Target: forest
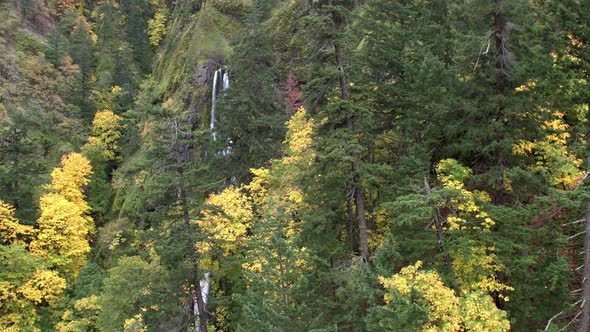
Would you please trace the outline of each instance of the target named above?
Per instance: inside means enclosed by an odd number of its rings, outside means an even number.
[[[590,331],[590,149],[590,0],[0,0],[0,331],[269,332],[423,331],[427,332]]]

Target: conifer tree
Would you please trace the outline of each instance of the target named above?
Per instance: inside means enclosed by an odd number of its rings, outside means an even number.
[[[268,160],[279,156],[285,132],[284,124],[288,115],[287,109],[281,104],[277,94],[276,81],[276,74],[272,66],[272,51],[265,29],[264,20],[269,14],[271,0],[256,0],[251,14],[249,25],[240,42],[234,49],[228,63],[228,69],[231,80],[230,90],[220,102],[218,123],[222,144],[226,144],[231,140],[232,153],[229,157],[231,164],[225,167],[238,174],[228,174],[228,177],[234,176],[240,181],[247,179],[250,168],[263,166]]]
[[[70,47],[68,51],[75,63],[79,65],[81,75],[80,76],[80,84],[82,88],[82,95],[80,107],[83,117],[90,121],[93,109],[93,106],[90,99],[91,84],[91,77],[94,69],[93,48],[94,45],[93,34],[89,24],[84,16],[82,16],[77,18],[70,34]]]

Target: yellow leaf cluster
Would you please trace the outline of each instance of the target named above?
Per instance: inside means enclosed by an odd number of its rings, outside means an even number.
[[[7,332],[20,332],[25,328],[28,330],[36,332],[41,331],[33,326],[38,316],[37,315],[33,306],[22,298],[17,291],[17,287],[12,283],[5,281],[0,281],[0,331]]]
[[[143,318],[141,314],[138,314],[133,317],[129,319],[126,319],[124,323],[124,332],[146,332],[147,330],[144,325]]]
[[[463,295],[475,291],[512,291],[514,288],[497,281],[495,276],[503,267],[497,263],[494,248],[482,242],[474,240],[470,235],[486,232],[490,232],[495,222],[482,207],[483,203],[490,201],[489,194],[478,190],[471,191],[467,190],[464,185],[464,180],[471,175],[471,170],[452,159],[442,160],[437,167],[439,179],[445,188],[457,190],[458,194],[449,200],[440,203],[441,207],[446,208],[452,212],[447,218],[448,230],[457,231],[454,235],[463,243],[450,249],[453,269]]]
[[[207,240],[198,244],[198,250],[202,255],[206,256],[213,246],[219,246],[226,255],[230,255],[236,251],[239,247],[243,246],[246,239],[246,234],[253,218],[252,205],[249,199],[236,187],[229,187],[220,193],[211,195],[205,202],[210,207],[202,211],[203,218],[198,221],[200,228],[208,235]],[[208,268],[213,268],[213,266],[208,266]]]
[[[89,181],[89,177],[92,173],[90,162],[81,153],[71,153],[64,156],[61,160],[62,167],[55,168],[51,174],[52,181],[49,187],[53,192],[60,195],[67,200],[73,203],[84,213],[90,212],[90,208],[85,201],[85,196],[82,188],[87,185]]]
[[[94,224],[92,219],[88,214],[90,207],[86,202],[83,187],[89,183],[88,177],[92,174],[90,163],[85,157],[78,153],[70,153],[62,158],[62,167],[53,169],[52,175],[52,183],[47,187],[52,191],[43,195],[40,200],[41,215],[38,221],[38,235],[30,244],[31,253],[51,260],[60,271],[68,275],[76,275],[86,262],[86,255],[90,250],[88,239],[89,235],[94,231]]]
[[[93,136],[89,138],[89,145],[99,147],[107,160],[115,160],[119,151],[119,147],[117,142],[121,136],[121,132],[124,127],[122,123],[123,118],[109,110],[106,109],[96,113],[92,123],[92,132]]]
[[[151,45],[157,46],[167,33],[166,24],[168,17],[168,12],[167,7],[163,6],[157,9],[155,15],[154,13],[154,18],[148,20],[148,30],[149,40]]]
[[[497,309],[490,297],[482,291],[471,292],[462,297],[458,297],[455,292],[444,284],[436,271],[421,271],[422,262],[418,261],[416,264],[405,267],[397,274],[390,278],[379,277],[380,282],[388,291],[385,295],[384,299],[386,303],[390,303],[399,296],[418,302],[424,307],[428,308],[428,322],[422,327],[422,331],[433,332],[459,332],[463,331],[484,332],[502,332],[509,331],[510,325],[505,312]],[[411,298],[411,292],[417,292],[422,296]]]
[[[497,308],[490,296],[482,292],[472,292],[461,298],[461,314],[463,318],[465,327],[467,331],[478,332],[502,332],[510,330],[510,324],[506,312]]]
[[[431,331],[452,332],[460,330],[461,320],[459,301],[452,289],[446,287],[436,272],[432,271],[419,271],[423,263],[419,261],[415,264],[404,268],[397,274],[390,278],[379,277],[384,287],[388,289],[396,289],[403,296],[409,296],[412,290],[418,291],[423,297],[422,301],[426,303],[430,309],[429,312],[429,322],[424,326],[423,331]],[[388,292],[385,296],[386,303],[390,303],[395,295]]]
[[[52,183],[46,188],[51,190],[40,198],[40,217],[37,221],[38,229],[19,224],[14,215],[14,209],[9,205],[0,201],[0,236],[14,245],[7,248],[25,250],[27,239],[32,238],[28,246],[29,252],[13,251],[39,267],[34,271],[16,274],[14,280],[0,282],[0,296],[3,304],[0,304],[0,330],[5,330],[5,326],[17,326],[16,330],[23,329],[35,331],[36,307],[42,305],[52,305],[56,303],[66,287],[66,280],[59,274],[75,276],[84,265],[87,253],[90,249],[88,238],[89,233],[93,228],[92,220],[88,215],[90,208],[84,199],[83,187],[88,183],[88,176],[92,173],[89,161],[77,152],[62,157],[62,167],[54,169],[52,173]],[[40,264],[45,264],[44,260],[37,257],[45,258],[53,263],[54,270],[44,269]],[[4,307],[4,302],[14,307]],[[23,315],[30,316],[26,320]]]
[[[495,225],[495,221],[489,217],[488,213],[482,210],[476,202],[490,202],[490,197],[486,192],[480,191],[470,191],[466,189],[463,182],[465,178],[471,175],[471,170],[453,159],[442,160],[436,167],[438,178],[445,188],[459,191],[459,195],[451,199],[450,202],[441,202],[441,207],[450,208],[454,213],[447,218],[450,230],[471,229],[489,231],[491,227]]]
[[[569,126],[564,119],[565,114],[562,112],[539,107],[537,116],[541,122],[541,126],[547,133],[544,137],[532,141],[520,140],[514,143],[511,151],[515,155],[527,156],[528,155],[535,156],[536,164],[532,167],[547,173],[551,183],[555,186],[562,186],[566,188],[572,188],[577,184],[585,172],[580,169],[583,163],[582,159],[576,157],[574,153],[570,152],[568,148],[568,141],[572,135],[568,132]],[[548,121],[544,118],[550,118]]]
[[[287,155],[281,160],[285,163],[292,164],[300,163],[309,164],[315,156],[315,151],[311,148],[313,140],[312,135],[314,124],[313,119],[309,119],[304,108],[300,108],[290,119],[287,124],[288,130],[285,142],[287,145]]]
[[[454,272],[460,287],[463,294],[481,290],[489,292],[500,291],[508,291],[513,290],[513,288],[497,281],[495,277],[497,272],[501,271],[501,267],[496,262],[496,257],[492,250],[495,248],[486,248],[470,240],[468,245],[453,253],[453,260],[452,264]]]
[[[14,217],[14,208],[10,205],[0,200],[0,238],[9,243],[17,244],[22,245],[26,245],[26,240],[30,238],[34,233],[33,227],[26,225],[20,224],[18,220]]]
[[[2,247],[1,257],[4,269],[0,273],[1,277],[0,286],[0,331],[39,331],[34,327],[38,319],[37,308],[41,306],[53,306],[66,287],[66,282],[57,272],[44,269],[42,260],[32,256],[21,246],[16,245]]]
[[[313,120],[307,118],[305,109],[300,108],[296,114],[292,116],[288,124],[287,138],[284,142],[287,146],[286,155],[279,159],[272,161],[271,167],[250,170],[255,175],[250,184],[244,187],[252,201],[252,205],[255,215],[253,226],[258,226],[255,238],[258,244],[249,249],[249,260],[242,265],[244,269],[259,275],[264,275],[264,279],[272,283],[275,288],[266,292],[265,297],[272,301],[284,301],[285,293],[288,293],[293,281],[306,272],[314,269],[307,248],[291,245],[300,230],[297,218],[301,211],[310,208],[305,199],[305,192],[299,184],[299,180],[314,159],[315,153],[312,147]],[[261,244],[278,240],[284,248],[277,250],[267,250]]]
[[[87,331],[92,329],[96,323],[98,313],[101,309],[101,307],[98,303],[98,298],[95,294],[91,296],[83,298],[75,301],[73,310],[67,309],[62,316],[62,321],[56,325],[56,330],[60,332],[70,332]]]
[[[49,304],[54,304],[58,297],[66,288],[66,281],[57,272],[49,270],[37,270],[31,279],[30,279],[23,285],[19,288],[19,292],[28,300],[37,304],[45,302]]]
[[[79,207],[74,203],[55,193],[49,193],[42,196],[40,201],[41,215],[38,220],[39,230],[37,238],[31,242],[30,247],[31,253],[42,257],[51,259],[60,270],[66,273],[76,274],[84,265],[86,261],[86,255],[90,250],[90,246],[88,241],[89,229],[87,226],[87,221]]]

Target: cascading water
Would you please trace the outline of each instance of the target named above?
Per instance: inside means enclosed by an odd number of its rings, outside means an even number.
[[[204,273],[204,278],[200,280],[201,296],[203,301],[203,305],[205,308],[207,303],[210,287],[210,275],[209,271]],[[194,302],[193,311],[196,318],[195,321],[195,330],[198,332],[200,331],[199,321],[200,319],[199,311],[196,298],[195,297]]]
[[[223,82],[222,91],[224,92],[224,96],[226,94],[230,84],[228,72],[226,70],[225,73],[223,75]]]
[[[215,141],[216,139],[216,133],[213,131],[215,127],[215,113],[217,92],[217,88],[219,77],[221,73],[222,69],[217,69],[219,70],[215,71],[213,82],[212,93],[212,101],[210,119],[210,128],[212,131],[213,140]]]
[[[212,102],[211,111],[210,118],[211,116],[210,123],[210,128],[212,131],[213,140],[216,141],[216,133],[214,132],[216,120],[215,117],[215,112],[216,108],[218,87],[218,83],[221,77],[222,83],[221,91],[225,96],[229,88],[230,82],[228,71],[220,68],[215,72],[213,81],[212,94]]]
[[[229,75],[226,69],[221,69],[216,70],[213,78],[212,95],[212,101],[210,117],[210,128],[212,132],[213,141],[216,141],[215,124],[216,123],[215,114],[217,100],[218,84],[220,77],[222,81],[221,91],[225,97],[229,88],[230,82]],[[203,304],[206,308],[210,287],[210,272],[204,272],[204,278],[200,280],[201,295],[203,302]],[[196,298],[194,300],[193,310],[195,317],[195,331],[200,332],[199,322],[200,318],[199,311]],[[231,153],[233,141],[229,138],[228,142],[228,146],[221,151],[216,154],[225,156]]]

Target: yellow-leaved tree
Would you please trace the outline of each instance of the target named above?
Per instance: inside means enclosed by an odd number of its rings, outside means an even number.
[[[106,109],[96,113],[92,122],[92,136],[89,137],[88,144],[83,149],[88,153],[89,152],[102,155],[101,156],[106,160],[110,161],[117,160],[120,147],[116,144],[121,136],[121,132],[124,127],[122,123],[123,118],[108,109]]]
[[[197,248],[201,255],[201,268],[208,270],[218,270],[217,263],[213,259],[214,256],[219,256],[219,254],[229,257],[236,254],[244,246],[248,229],[253,217],[251,201],[241,192],[239,188],[230,187],[218,194],[214,194],[209,197],[205,203],[209,206],[202,211],[203,218],[198,222],[203,232],[207,235],[203,241],[197,244]]]
[[[14,208],[0,200],[0,243],[4,244],[0,246],[0,331],[40,331],[36,326],[39,316],[37,312],[39,308],[54,305],[66,286],[66,281],[55,271],[49,269],[50,265],[47,260],[30,254],[27,250],[27,243],[35,234],[34,229],[30,226],[20,224],[14,215]]]
[[[390,314],[408,315],[408,311],[415,316],[424,315],[420,331],[431,332],[458,332],[462,331],[481,332],[504,332],[510,330],[510,324],[505,311],[499,310],[495,305],[491,297],[484,292],[479,291],[471,292],[460,297],[450,288],[445,285],[436,271],[429,271],[421,270],[422,262],[419,261],[415,264],[404,268],[397,274],[390,278],[379,277],[381,282],[387,291],[384,298],[390,310]],[[393,328],[402,329],[407,326],[387,326],[387,320],[381,320],[385,329]],[[413,331],[418,326],[414,325],[420,320],[409,320]]]
[[[19,223],[15,216],[15,212],[14,208],[10,205],[0,200],[0,238],[1,242],[5,242],[17,244],[21,245],[25,245],[27,239],[28,239],[33,235],[34,231],[33,227],[28,225],[24,225]]]
[[[296,242],[301,232],[301,217],[305,211],[315,208],[305,198],[305,192],[301,180],[312,165],[315,157],[315,152],[312,146],[312,133],[314,126],[313,120],[306,115],[305,109],[301,108],[289,119],[287,136],[285,142],[287,148],[283,157],[273,161],[270,167],[251,170],[254,175],[253,179],[244,189],[251,200],[254,218],[250,226],[250,235],[242,266],[243,274],[241,280],[248,289],[241,301],[244,315],[242,327],[246,330],[272,329],[285,330],[303,330],[307,328],[301,318],[306,309],[299,297],[307,285],[305,275],[317,268],[308,248],[300,246]],[[268,322],[268,326],[261,326],[260,321]]]
[[[62,167],[58,167],[54,169],[51,175],[52,181],[48,188],[54,193],[60,195],[67,200],[73,203],[79,208],[82,213],[86,214],[90,211],[90,207],[86,202],[83,187],[87,185],[89,181],[89,177],[92,173],[92,171],[90,163],[86,157],[79,153],[70,153],[62,158],[61,161]]]
[[[71,153],[61,158],[62,167],[55,168],[51,175],[52,183],[47,187],[50,191],[42,196],[40,200],[41,215],[38,220],[38,235],[30,244],[31,253],[50,260],[55,266],[58,271],[67,276],[75,276],[84,265],[86,261],[86,254],[90,251],[89,236],[95,230],[92,218],[88,215],[90,208],[86,202],[83,187],[88,184],[88,178],[92,173],[89,161],[79,153]]]
[[[497,260],[492,240],[487,237],[496,223],[483,208],[484,203],[489,202],[490,198],[486,192],[475,190],[471,191],[466,188],[464,184],[465,179],[472,174],[470,169],[460,164],[456,159],[444,159],[437,166],[438,177],[444,189],[450,193],[448,199],[439,203],[440,207],[450,212],[445,221],[447,225],[445,230],[448,236],[452,238],[452,243],[448,247],[451,257],[453,270],[460,288],[462,295],[476,291],[495,292],[505,300],[509,299],[502,294],[514,289],[510,286],[499,282],[496,278],[496,274],[500,272],[503,267]]]
[[[508,301],[507,293],[513,290],[511,286],[501,281],[497,276],[503,272],[504,267],[497,257],[494,242],[493,232],[496,222],[487,210],[490,199],[489,193],[469,188],[466,184],[472,175],[472,170],[453,159],[440,160],[436,168],[437,176],[441,186],[435,192],[438,222],[431,223],[436,228],[440,246],[446,257],[444,269],[451,269],[451,280],[445,280],[450,284],[445,284],[433,266],[428,270],[422,270],[422,261],[406,267],[392,277],[378,277],[386,290],[385,301],[387,305],[372,310],[371,315],[375,315],[376,326],[384,330],[401,330],[455,332],[465,331],[482,332],[501,332],[510,330],[510,323],[506,312],[497,308],[492,294],[497,300]]]

